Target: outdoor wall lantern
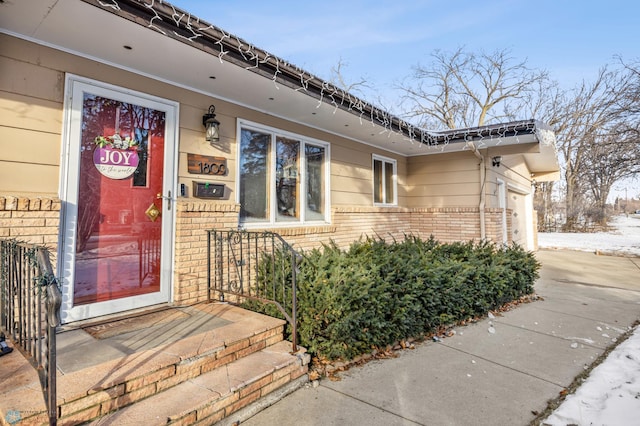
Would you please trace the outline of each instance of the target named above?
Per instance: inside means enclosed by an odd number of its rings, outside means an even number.
[[[496,167],[500,167],[501,161],[502,160],[501,156],[496,156],[492,157],[492,166]]]
[[[202,120],[204,125],[206,129],[206,140],[211,143],[218,142],[220,138],[219,133],[219,128],[220,122],[215,119],[215,105],[210,105],[207,113],[203,115]]]

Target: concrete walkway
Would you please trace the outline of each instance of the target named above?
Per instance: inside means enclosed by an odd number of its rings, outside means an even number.
[[[247,426],[280,425],[493,425],[528,425],[547,405],[547,401],[554,398],[640,318],[640,258],[623,258],[568,251],[539,251],[537,256],[543,267],[535,290],[544,300],[526,304],[493,319],[488,318],[476,324],[456,329],[456,334],[439,342],[428,342],[418,345],[416,349],[402,351],[397,358],[371,362],[343,373],[340,381],[322,380],[317,389],[310,386],[299,390],[242,423]],[[239,419],[229,418],[229,423]]]

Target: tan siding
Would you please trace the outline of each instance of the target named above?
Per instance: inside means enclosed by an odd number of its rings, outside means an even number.
[[[454,182],[446,183],[442,181],[438,183],[422,185],[414,187],[413,189],[408,191],[408,196],[412,197],[433,196],[478,196],[478,188],[477,183],[470,183],[466,182],[458,183]]]
[[[372,159],[371,148],[364,145],[356,145],[348,147],[344,146],[342,141],[332,144],[332,158],[340,163],[346,164],[350,167],[357,167],[370,170],[372,166]]]
[[[0,68],[2,71],[0,74],[0,90],[11,93],[15,93],[46,100],[62,103],[63,98],[64,74],[60,72],[4,56],[5,48],[0,51]]]
[[[419,176],[420,174],[445,172],[454,171],[468,171],[477,170],[479,161],[471,152],[457,152],[456,153],[438,154],[415,157],[410,157],[408,161],[410,171],[412,176]]]
[[[432,155],[417,157],[410,157],[407,162],[407,195],[406,206],[411,207],[431,207],[478,206],[479,202],[479,161],[472,153],[468,152],[453,153]]]
[[[61,132],[62,118],[62,105],[59,103],[30,97],[19,94],[11,93],[2,93],[2,97],[0,100],[0,110],[2,110],[2,114],[0,114],[0,127],[8,127],[19,128],[58,134]]]
[[[486,208],[499,207],[497,187],[497,178],[505,181],[507,185],[511,184],[528,191],[531,187],[531,181],[525,177],[530,176],[530,172],[526,165],[522,156],[511,156],[503,159],[501,167],[493,167],[489,165],[487,171],[486,200]]]
[[[35,193],[54,194],[58,192],[60,151],[60,137],[62,122],[63,73],[45,67],[36,65],[38,56],[33,50],[34,45],[24,42],[17,42],[12,37],[0,36],[0,107],[0,193],[13,194],[27,192]],[[34,63],[15,59],[27,55]]]
[[[367,166],[348,164],[342,161],[337,160],[334,156],[334,158],[331,162],[331,173],[334,178],[343,178],[348,177],[353,179],[368,180],[372,179],[372,175],[371,164]]]
[[[513,156],[503,160],[502,166],[497,170],[500,172],[510,181],[524,187],[530,187],[531,183],[531,173],[526,164],[522,156]]]
[[[7,162],[0,160],[0,194],[20,194],[26,192],[30,193],[49,194],[55,194],[58,190],[59,170],[58,166],[31,164],[25,163]]]
[[[372,206],[373,202],[371,193],[372,191],[372,167],[371,152],[365,152],[361,150],[363,146],[346,147],[342,141],[334,143],[331,147],[331,167],[332,171],[331,186],[332,191],[331,200],[331,205],[349,205]]]
[[[60,144],[61,138],[60,134],[39,132],[26,129],[7,127],[0,127],[0,152],[2,152],[2,159],[8,162],[30,163],[49,165],[58,165],[60,156]]]
[[[407,163],[407,159],[401,157],[397,159],[397,173],[398,195],[398,205],[403,207],[407,205],[408,190],[407,183],[407,172],[408,168]]]
[[[407,197],[407,207],[415,208],[424,207],[477,207],[479,204],[479,195],[472,196],[458,195],[444,195],[440,196]]]
[[[373,201],[372,196],[357,192],[350,192],[346,191],[334,190],[332,193],[332,206],[373,206]]]
[[[436,171],[431,171],[414,176],[412,174],[412,181],[418,184],[431,184],[464,183],[478,185],[479,177],[479,171],[477,167],[473,170],[454,170],[438,172]]]

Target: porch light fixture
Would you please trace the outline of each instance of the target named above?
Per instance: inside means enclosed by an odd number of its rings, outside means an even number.
[[[211,143],[218,142],[220,138],[219,133],[219,128],[220,122],[215,119],[215,105],[210,105],[207,113],[203,115],[202,120],[203,124],[206,129],[206,141]]]
[[[492,157],[492,166],[495,167],[500,167],[501,161],[502,160],[501,156],[496,156]]]

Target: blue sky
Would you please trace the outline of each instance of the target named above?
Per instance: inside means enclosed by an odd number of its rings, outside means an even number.
[[[371,0],[328,0],[311,2],[291,1],[242,1],[214,2],[210,0],[169,0],[175,5],[278,56],[323,78],[329,78],[331,69],[341,58],[346,65],[343,72],[347,80],[356,81],[362,76],[380,89],[385,91],[410,74],[412,65],[429,62],[429,54],[436,49],[451,51],[463,46],[471,50],[511,49],[513,56],[528,63],[531,68],[545,69],[564,86],[571,87],[583,79],[592,80],[600,67],[614,61],[614,55],[620,55],[627,60],[640,58],[640,28],[640,3],[636,0],[567,1],[561,0],[399,0],[393,1]]]
[[[364,78],[380,92],[385,105],[393,105],[398,93],[394,86],[411,74],[413,65],[428,63],[433,50],[453,51],[460,47],[473,51],[507,49],[519,60],[526,60],[529,68],[544,69],[565,88],[571,88],[583,80],[592,81],[602,66],[614,63],[617,54],[627,61],[640,60],[640,0],[587,0],[579,1],[557,0],[406,0],[384,1],[380,0],[264,1],[235,0],[226,2],[206,0],[168,0],[173,4],[265,50],[325,79],[330,79],[331,69],[343,60],[342,74],[349,84]],[[629,186],[629,196],[640,196],[640,184]],[[366,99],[374,102],[373,95],[365,94]]]

